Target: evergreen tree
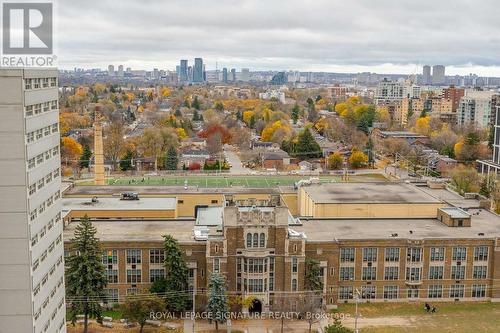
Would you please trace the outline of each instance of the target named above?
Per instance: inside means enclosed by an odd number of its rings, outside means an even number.
[[[322,280],[320,276],[321,274],[321,270],[319,261],[314,259],[307,259],[306,262],[305,285],[305,289],[312,291],[321,291],[323,288],[323,284]]]
[[[89,167],[89,163],[92,155],[89,145],[85,144],[83,148],[82,154],[80,158],[79,165],[80,168],[87,168]]]
[[[166,154],[165,165],[165,169],[170,170],[177,170],[178,162],[178,157],[176,149],[174,146],[170,146]]]
[[[300,112],[300,108],[298,104],[295,104],[292,110],[291,117],[292,119],[294,124],[296,124],[298,120]]]
[[[255,126],[256,120],[255,115],[252,115],[250,121],[249,127],[253,129]]]
[[[314,122],[317,120],[318,116],[318,114],[316,110],[314,101],[310,98],[307,99],[308,109],[308,119],[310,122]]]
[[[321,155],[321,149],[319,145],[315,140],[312,135],[309,129],[304,129],[299,135],[297,144],[295,145],[294,152],[300,159],[320,157]]]
[[[188,273],[189,273],[187,265],[182,255],[182,251],[177,241],[170,235],[164,235],[164,241],[165,259],[164,264],[166,271],[165,288],[166,298],[165,298],[167,310],[175,312],[179,312],[185,310],[188,304],[190,298],[188,294]]]
[[[182,117],[182,113],[181,113],[180,109],[176,109],[175,113],[174,113],[176,117]]]
[[[193,114],[192,120],[194,121],[198,121],[200,120],[200,116],[198,110],[195,109],[194,113]]]
[[[133,155],[132,151],[128,150],[127,151],[123,159],[121,159],[119,163],[121,171],[127,171],[132,169],[132,163]]]
[[[226,314],[228,312],[228,308],[226,296],[226,280],[224,276],[213,272],[210,276],[208,297],[207,312],[212,314],[212,319],[215,323],[216,332],[218,329],[218,325],[225,322]]]
[[[215,109],[220,112],[221,112],[225,109],[224,108],[223,104],[219,101],[215,103]]]
[[[105,296],[104,289],[107,283],[105,267],[102,262],[102,253],[100,248],[99,241],[96,237],[96,230],[86,215],[77,227],[74,234],[74,238],[70,240],[72,245],[72,250],[76,253],[69,257],[66,261],[68,267],[65,274],[66,278],[66,292],[68,299],[75,299],[75,301],[70,303],[70,310],[69,314],[73,324],[76,322],[76,317],[79,313],[84,315],[84,328],[83,333],[87,333],[88,327],[88,318],[101,318],[102,314],[100,303]]]
[[[200,110],[200,103],[197,96],[195,96],[195,97],[191,105],[191,106],[197,110]]]

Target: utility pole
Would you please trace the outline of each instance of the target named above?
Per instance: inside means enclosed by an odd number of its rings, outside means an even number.
[[[355,292],[354,298],[355,300],[355,320],[354,329],[354,333],[359,333],[358,326],[358,315],[359,317],[358,310],[358,306],[360,293],[358,289],[356,287]]]

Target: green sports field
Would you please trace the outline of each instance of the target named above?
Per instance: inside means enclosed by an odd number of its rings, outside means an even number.
[[[218,176],[206,175],[169,175],[167,176],[147,176],[125,177],[113,177],[106,180],[108,185],[141,185],[145,186],[152,185],[177,186],[183,186],[186,184],[189,186],[197,186],[201,188],[233,187],[264,188],[280,186],[290,186],[302,179],[307,180],[310,176],[276,176],[270,175],[250,176],[216,175]],[[349,181],[384,181],[387,179],[379,174],[368,174],[360,176],[351,176]],[[321,183],[338,182],[342,181],[341,177],[332,175],[318,176]],[[94,181],[89,181],[78,182],[78,185],[92,185]]]

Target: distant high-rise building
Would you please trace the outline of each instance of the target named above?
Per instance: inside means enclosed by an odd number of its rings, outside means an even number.
[[[199,83],[204,81],[204,69],[203,62],[202,58],[195,58],[194,61],[193,73],[193,77],[192,81],[196,83]]]
[[[282,85],[287,83],[288,82],[286,73],[284,72],[279,72],[273,76],[270,82],[271,85]]]
[[[403,83],[391,81],[386,78],[384,78],[378,85],[376,92],[375,98],[376,104],[389,103],[402,100],[404,96],[404,87]]]
[[[434,65],[432,68],[432,84],[435,85],[441,85],[445,84],[445,66],[441,65]]]
[[[113,76],[115,75],[114,66],[115,65],[108,65],[108,74],[109,76]]]
[[[473,124],[485,129],[490,125],[491,117],[496,116],[494,115],[495,109],[495,93],[490,91],[479,91],[467,90],[464,95],[460,100],[459,106],[457,112],[457,121],[459,125],[464,125]]]
[[[232,82],[236,82],[236,70],[237,69],[233,68],[231,70],[231,75],[230,79]]]
[[[228,72],[227,68],[224,67],[222,71],[222,80],[224,83],[228,83]]]
[[[180,60],[179,78],[179,82],[184,83],[188,81],[188,60]]]
[[[425,85],[431,84],[431,67],[428,65],[424,65],[423,68],[422,83]]]
[[[119,65],[118,68],[117,76],[119,77],[123,77],[124,75],[124,69],[123,65]]]
[[[0,274],[1,278],[0,285],[0,323],[2,332],[66,332],[65,313],[65,302],[63,230],[61,195],[61,174],[58,93],[58,69],[37,69],[5,68],[0,70],[0,107],[2,118],[0,125]]]
[[[158,68],[154,68],[153,71],[153,79],[158,79],[160,78],[160,74]]]
[[[126,69],[126,73],[129,74],[131,74],[132,70],[131,71],[131,67],[127,67]]]
[[[493,117],[492,115],[494,133],[493,148],[493,153],[492,160],[479,160],[478,167],[479,171],[484,174],[488,175],[487,179],[494,181],[497,179],[497,175],[500,174],[500,104],[495,105],[495,111]],[[491,173],[494,177],[489,177]]]
[[[250,72],[248,68],[242,68],[241,73],[240,79],[241,81],[246,82],[250,81]]]

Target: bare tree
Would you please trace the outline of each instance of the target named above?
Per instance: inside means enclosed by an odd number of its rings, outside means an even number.
[[[106,128],[104,142],[103,141],[104,154],[107,158],[111,160],[113,164],[113,168],[116,169],[120,157],[123,151],[124,139],[124,132],[123,123],[118,121],[119,122],[114,122]]]

